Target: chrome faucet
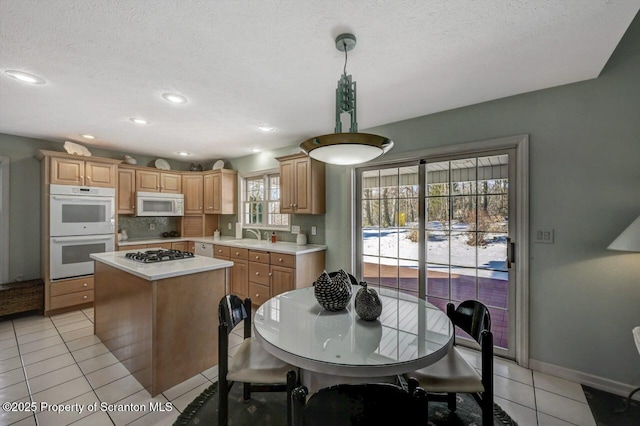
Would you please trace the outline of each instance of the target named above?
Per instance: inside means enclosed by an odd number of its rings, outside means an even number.
[[[258,240],[262,240],[260,232],[257,230],[250,229],[246,229],[246,231],[254,235],[257,239]]]

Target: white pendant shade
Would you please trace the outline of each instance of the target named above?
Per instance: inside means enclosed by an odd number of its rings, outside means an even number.
[[[384,153],[383,149],[372,146],[356,144],[343,143],[338,145],[330,145],[316,148],[309,152],[310,157],[325,163],[340,165],[350,165],[362,163],[370,161],[378,157]]]
[[[606,248],[612,250],[627,251],[636,252],[640,252],[640,215]]]

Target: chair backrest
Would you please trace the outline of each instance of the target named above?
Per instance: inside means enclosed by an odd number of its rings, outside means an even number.
[[[348,273],[347,273],[352,285],[358,285],[359,283],[355,277],[352,274]],[[330,272],[329,275],[332,279],[333,278],[340,272],[338,271],[333,271],[335,272]]]
[[[426,424],[428,411],[426,391],[418,387],[414,379],[410,379],[409,392],[396,385],[384,383],[360,384],[341,384],[322,389],[311,396],[306,404],[307,389],[303,386],[294,389],[292,396],[293,402],[293,426],[301,426],[330,425],[335,426],[385,424],[391,425],[401,423]]]
[[[249,299],[243,300],[239,297],[233,294],[230,294],[225,296],[220,300],[218,313],[220,324],[225,324],[227,329],[227,333],[230,333],[236,325],[248,318],[250,324],[250,317],[251,313],[250,308],[251,304]],[[249,308],[247,310],[247,300],[249,300],[248,304]]]
[[[447,314],[455,326],[459,327],[467,333],[480,344],[482,344],[483,336],[483,331],[491,331],[491,322],[490,313],[487,307],[479,301],[473,300],[468,300],[460,303],[456,309],[452,303],[447,304]]]

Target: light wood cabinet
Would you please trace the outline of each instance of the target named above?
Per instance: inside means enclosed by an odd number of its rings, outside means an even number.
[[[295,269],[291,268],[283,267],[275,265],[271,265],[271,298],[279,294],[295,289],[295,283],[296,273]]]
[[[117,214],[135,214],[135,187],[136,181],[134,169],[119,169],[118,172],[117,199]]]
[[[189,251],[188,248],[188,242],[186,241],[182,241],[184,242],[175,242],[171,243],[171,249],[176,250],[185,251]]]
[[[237,172],[232,170],[220,169],[211,172],[207,172],[204,176],[204,212],[214,214],[236,214],[237,210]]]
[[[88,276],[79,278],[54,282],[50,283],[50,309],[59,309],[91,303],[94,299],[94,276]]]
[[[54,184],[105,187],[115,187],[115,178],[116,164],[120,161],[113,160],[110,162],[90,161],[64,157],[51,157],[51,162],[50,169],[51,173],[50,178],[50,183]]]
[[[276,158],[280,164],[280,186],[281,190],[280,209],[280,213],[293,214],[325,214],[325,167],[324,163],[312,159],[304,154],[295,154],[289,156]]]
[[[51,315],[90,306],[93,301],[93,276],[89,275],[80,278],[52,280],[50,272],[50,239],[51,235],[49,227],[50,197],[50,184],[116,188],[117,182],[117,166],[123,161],[115,159],[74,155],[59,151],[39,150],[35,154],[36,158],[41,161],[41,169],[42,189],[40,193],[40,207],[42,212],[40,225],[41,233],[40,245],[41,249],[41,275],[44,282],[44,315]]]
[[[174,173],[158,172],[150,170],[144,170],[138,169],[136,172],[136,191],[149,192],[180,193],[182,193],[182,176],[178,173]]]
[[[193,214],[204,213],[203,204],[203,176],[199,174],[194,175],[182,175],[182,185],[184,196],[184,208],[185,214]]]
[[[258,306],[271,297],[298,288],[311,286],[313,282],[325,268],[325,252],[321,251],[302,254],[301,255],[287,254],[258,250],[250,250],[216,244],[214,248],[214,258],[234,261],[230,274],[231,292],[243,298],[250,297],[253,305]]]

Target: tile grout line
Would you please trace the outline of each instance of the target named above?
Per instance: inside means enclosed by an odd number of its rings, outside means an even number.
[[[33,397],[29,383],[27,379],[26,367],[22,358],[20,350],[20,345],[17,338],[17,333],[15,328],[15,324],[14,320],[11,320],[16,341],[17,346],[16,346],[22,367],[23,370],[24,382],[28,392],[28,396],[30,403],[34,403]],[[39,424],[37,419],[35,411],[31,416],[32,416],[37,426]],[[15,422],[22,421],[30,416],[26,416],[26,417]]]

